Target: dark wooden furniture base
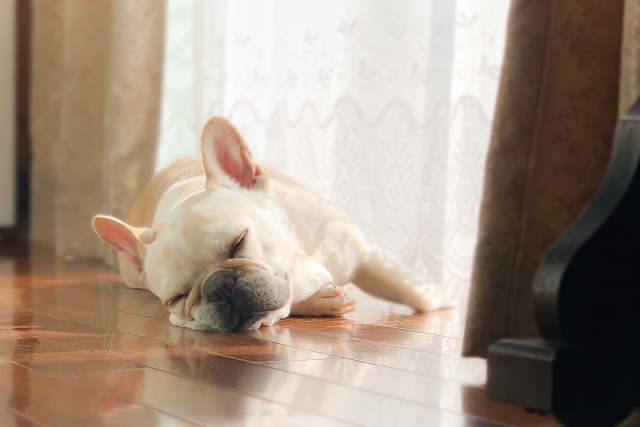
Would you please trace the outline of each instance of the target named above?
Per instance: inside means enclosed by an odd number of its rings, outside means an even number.
[[[640,404],[640,118],[640,99],[618,122],[610,163],[604,179],[593,200],[583,213],[555,244],[540,264],[533,284],[534,304],[538,326],[543,338],[538,340],[503,340],[488,348],[488,398],[544,413],[552,413],[569,426],[614,426]]]
[[[489,399],[518,405],[528,410],[544,414],[552,413],[567,426],[613,426],[627,418],[634,407],[640,403],[640,385],[637,366],[640,356],[637,352],[626,349],[569,346],[551,343],[542,339],[534,340],[503,340],[492,346],[488,356],[488,377],[487,390]]]

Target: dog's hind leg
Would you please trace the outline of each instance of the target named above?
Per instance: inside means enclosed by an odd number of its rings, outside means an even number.
[[[407,305],[417,311],[422,312],[431,311],[442,308],[456,306],[455,301],[446,295],[434,284],[423,283],[396,259],[389,253],[378,247],[371,247],[362,255],[360,263],[351,281],[360,289],[374,296],[393,302]]]

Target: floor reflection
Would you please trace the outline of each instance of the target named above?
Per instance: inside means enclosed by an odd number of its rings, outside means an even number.
[[[486,374],[484,361],[460,358],[461,335],[464,313],[456,309],[412,316],[405,307],[388,304],[350,290],[360,307],[344,319],[288,318],[273,327],[247,333],[223,334],[185,330],[168,324],[168,312],[151,292],[128,289],[112,271],[96,264],[64,264],[38,250],[32,260],[0,260],[0,409],[0,425],[19,425],[21,416],[51,425],[254,425],[258,426],[305,425],[371,425],[492,426],[495,422],[526,426],[554,425],[551,420],[487,401],[483,390]]]

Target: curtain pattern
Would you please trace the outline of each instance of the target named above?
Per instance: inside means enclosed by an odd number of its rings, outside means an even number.
[[[256,157],[281,167],[346,211],[366,233],[370,240],[394,252],[430,283],[441,285],[454,295],[468,286],[474,249],[486,151],[502,59],[508,0],[404,1],[207,1],[170,0],[166,47],[162,126],[157,165],[159,169],[178,157],[199,153],[199,137],[204,121],[217,114],[227,117],[239,128]]]
[[[31,134],[33,151],[31,240],[36,243],[54,244],[58,255],[70,260],[77,259],[104,258],[113,265],[115,259],[91,229],[91,218],[98,213],[111,214],[125,219],[127,207],[152,174],[157,140],[163,55],[165,5],[163,1],[149,0],[114,0],[95,2],[80,0],[35,0],[33,9],[32,108]]]

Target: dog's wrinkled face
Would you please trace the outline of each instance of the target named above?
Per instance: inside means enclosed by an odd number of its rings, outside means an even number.
[[[184,201],[162,219],[156,239],[147,249],[145,265],[148,288],[157,295],[171,312],[172,322],[197,329],[211,329],[224,331],[239,330],[258,327],[261,323],[276,320],[273,316],[286,317],[290,306],[292,277],[290,269],[293,263],[293,253],[289,235],[278,218],[278,207],[272,205],[265,194],[234,190],[219,187],[205,190]]]
[[[263,324],[271,324],[288,315],[291,303],[293,254],[295,249],[295,235],[280,206],[269,195],[267,178],[253,161],[251,154],[235,128],[226,120],[214,117],[205,127],[202,138],[202,152],[206,181],[205,187],[189,195],[154,221],[153,229],[135,228],[109,217],[95,217],[93,225],[98,235],[124,254],[138,272],[148,289],[158,296],[171,313],[170,321],[174,324],[191,328],[224,331],[236,331],[256,328]]]

